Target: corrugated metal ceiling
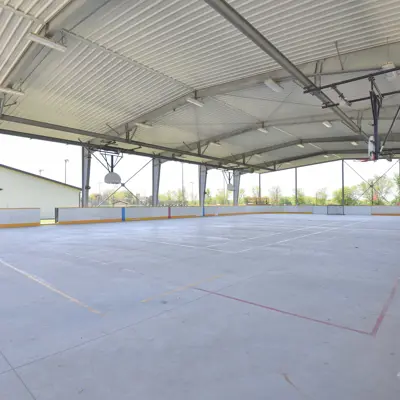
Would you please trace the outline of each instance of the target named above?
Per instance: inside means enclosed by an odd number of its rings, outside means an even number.
[[[209,7],[201,0],[142,1],[134,2],[125,1],[116,6],[111,2],[74,31],[91,40],[148,66],[194,88],[201,88],[278,68],[277,64]],[[268,0],[231,0],[231,4],[277,47],[295,63],[319,59],[336,54],[335,40],[344,53],[400,39],[398,20],[400,13],[400,3],[396,0],[354,0],[288,0],[284,1]]]
[[[67,50],[64,54],[52,50],[23,83],[24,97],[17,99],[17,105],[7,109],[8,114],[104,133],[180,97],[193,94],[195,90],[267,72],[278,68],[276,63],[201,0],[125,0],[107,2],[69,31],[65,31]],[[180,147],[184,144],[211,138],[241,129],[248,129],[247,133],[221,139],[222,147],[210,146],[205,154],[223,157],[298,138],[309,139],[328,135],[344,136],[352,133],[340,122],[334,122],[331,129],[324,128],[321,123],[268,127],[270,133],[265,135],[255,130],[263,121],[323,115],[327,113],[314,97],[304,95],[295,82],[286,79],[281,93],[274,93],[264,85],[203,98],[204,107],[200,108],[189,104],[149,121],[154,128],[137,130],[135,138],[149,143]],[[296,64],[336,55],[335,40],[342,53],[400,40],[400,1],[394,0],[230,0],[229,3]],[[0,0],[0,84],[28,46],[26,33],[37,32],[67,4],[70,0]],[[347,88],[356,97],[365,91],[366,85],[354,84]],[[378,81],[386,91],[393,86],[382,77]],[[281,149],[281,154],[301,153],[300,148],[289,150]],[[323,83],[344,78],[340,76],[323,77]],[[265,160],[275,159],[280,153],[265,155]],[[398,104],[399,97],[389,99],[390,104]]]
[[[72,0],[1,0],[0,5],[0,85],[14,66],[28,46],[29,42],[26,38],[26,34],[30,32],[36,33],[64,7],[64,6]]]

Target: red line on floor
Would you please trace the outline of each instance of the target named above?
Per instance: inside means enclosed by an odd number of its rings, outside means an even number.
[[[393,301],[397,291],[399,283],[400,278],[397,278],[397,279],[394,285],[386,302],[385,303],[373,329],[370,334],[375,338],[382,324],[388,310]]]
[[[316,319],[298,314],[282,310],[267,306],[257,303],[246,300],[223,294],[196,287],[194,289],[225,298],[233,300],[258,307],[272,311],[282,314],[287,315],[298,318],[317,323],[341,329],[358,333],[365,335],[371,335],[371,333],[364,331],[337,324],[326,321]]]

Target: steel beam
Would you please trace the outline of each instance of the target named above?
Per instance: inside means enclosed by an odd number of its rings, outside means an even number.
[[[82,147],[82,207],[88,207],[89,201],[90,179],[91,157],[91,151],[84,147]]]
[[[296,161],[319,156],[336,154],[337,155],[356,154],[360,154],[361,158],[365,158],[366,154],[365,149],[358,149],[354,149],[340,150],[341,149],[336,150],[322,151],[311,153],[305,154],[301,156],[292,157],[280,159],[272,161],[261,163],[253,166],[257,169],[261,169],[268,170],[268,168],[277,164],[282,164],[288,162]],[[396,148],[392,149],[386,149],[394,154],[400,153],[400,148]]]
[[[344,161],[342,158],[342,204],[341,204],[344,208],[345,202],[345,196],[344,179]]]
[[[121,153],[155,158],[165,161],[183,161],[178,158],[169,156],[165,156],[137,151],[136,149],[128,149],[113,147],[109,145],[99,145],[90,143],[86,143],[86,147],[88,147],[93,151],[99,151],[99,150],[119,152]],[[10,130],[2,129],[0,127],[0,134],[17,137],[21,137],[29,139],[41,140],[46,141],[65,144],[69,145],[82,146],[82,144],[76,141],[72,141],[67,139],[53,138],[48,137],[29,133]],[[217,162],[216,164],[194,161],[188,160],[184,160],[185,163],[195,165],[204,165],[211,169],[215,168],[216,169],[227,169],[232,170],[232,167],[228,167],[220,166]]]
[[[381,60],[387,58],[388,45],[383,45],[372,48],[346,53],[346,57],[343,61],[344,67],[342,71],[337,55],[323,59],[323,71],[316,72],[316,64],[321,61],[301,63],[298,67],[307,77],[311,78],[317,76],[326,76],[339,74],[373,72],[381,69],[382,65]],[[263,83],[266,79],[270,78],[277,82],[291,80],[292,76],[286,71],[281,69],[264,73],[196,90],[196,96],[202,98],[225,94],[234,91],[246,89]],[[189,95],[184,95],[136,118],[128,121],[130,128],[137,122],[152,121],[174,110],[187,105],[186,99]],[[400,41],[389,45],[392,56],[392,60],[396,65],[400,64]],[[124,123],[115,129],[122,134],[124,130]],[[331,119],[333,114],[329,114]],[[326,117],[321,122],[327,119]]]
[[[205,215],[204,211],[205,201],[206,190],[207,178],[207,174],[208,170],[206,166],[202,165],[199,165],[199,203],[200,207],[203,207],[203,216]]]
[[[76,135],[96,138],[105,140],[107,142],[115,142],[128,144],[143,147],[160,151],[173,154],[178,153],[181,155],[186,155],[202,159],[213,161],[220,163],[222,159],[206,155],[193,153],[188,150],[175,149],[164,146],[147,143],[135,140],[127,140],[126,138],[120,137],[89,131],[68,127],[65,126],[38,121],[7,115],[2,115],[0,119],[8,122],[49,129]],[[240,165],[248,166],[242,163],[237,163]]]
[[[239,198],[240,184],[241,172],[237,170],[234,170],[233,173],[233,188],[234,186],[233,195],[233,205],[236,206],[239,204]]]
[[[17,9],[3,3],[0,3],[0,9],[3,9],[8,11],[19,17],[21,17],[28,20],[36,23],[40,25],[44,25],[45,23],[45,21],[41,19],[39,19],[33,16],[34,15],[27,14]]]
[[[232,131],[228,131],[212,137],[177,147],[180,150],[195,150],[199,148],[204,147],[212,143],[218,142],[247,133],[256,131],[259,127],[263,126],[267,129],[271,130],[276,127],[308,124],[317,123],[321,123],[328,120],[331,122],[341,121],[340,117],[330,114],[326,114],[318,115],[294,118],[290,118],[271,120],[255,123],[244,128]],[[389,106],[381,109],[380,120],[393,120],[393,114],[396,111],[397,107],[393,106]],[[373,118],[371,110],[370,108],[363,111],[363,120],[372,120]],[[359,115],[359,111],[352,111],[347,114],[356,122]],[[359,133],[354,140],[360,140]]]
[[[58,41],[61,37],[60,29],[65,28],[72,28],[78,25],[102,6],[110,0],[96,0],[95,2],[88,0],[75,0],[69,2],[58,14],[44,25],[42,27],[40,31],[35,33],[40,35],[46,33],[46,37],[53,39],[54,41]],[[32,42],[13,68],[8,74],[2,85],[6,87],[12,87],[13,84],[19,82],[25,82],[26,78],[39,66],[52,50]]]
[[[234,26],[258,46],[262,50],[274,60],[294,78],[304,89],[315,88],[314,83],[299,69],[287,58],[270,42],[252,25],[224,0],[203,0],[208,4],[217,12]],[[353,120],[346,115],[339,107],[335,106],[330,108],[335,114],[339,116],[344,123],[354,132],[358,134],[360,133],[368,141],[368,136],[355,124]],[[324,93],[321,91],[314,94],[323,104],[333,104],[332,100]]]
[[[155,207],[159,205],[159,188],[160,182],[161,164],[161,160],[159,159],[153,159],[152,164],[152,206]]]
[[[298,145],[299,144],[327,143],[349,143],[355,141],[360,141],[360,135],[354,135],[352,136],[346,136],[322,137],[306,139],[299,139],[286,142],[274,145],[253,150],[242,153],[232,155],[228,158],[223,160],[227,162],[234,160],[238,160],[260,154],[262,154],[281,149]],[[392,142],[400,142],[400,133],[392,133]],[[384,138],[384,135],[380,135],[380,137]]]
[[[190,87],[184,83],[173,78],[165,74],[147,66],[136,61],[131,58],[125,56],[106,47],[65,29],[62,29],[62,33],[68,36],[72,37],[76,40],[92,48],[98,49],[103,52],[108,54],[114,58],[121,60],[124,62],[137,68],[143,69],[150,72],[156,76],[161,77],[168,80],[176,85],[180,86],[187,91],[186,97],[190,96],[194,89]]]

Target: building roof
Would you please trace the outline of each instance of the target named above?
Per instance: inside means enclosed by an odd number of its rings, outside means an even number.
[[[47,178],[40,175],[35,174],[22,170],[18,169],[2,164],[0,164],[0,168],[3,168],[8,170],[26,175],[40,179],[46,181],[57,184],[62,186],[81,191],[81,188],[63,183],[59,181]]]
[[[323,109],[317,97],[304,93],[297,80],[210,6],[211,1],[189,0],[131,2],[127,1],[88,0],[79,8],[81,2],[36,0],[20,0],[18,10],[0,3],[0,19],[5,31],[18,32],[11,41],[8,34],[0,35],[0,85],[25,93],[10,96],[0,123],[0,133],[78,145],[89,141],[91,145],[129,153],[202,164],[216,168],[247,169],[264,172],[346,158],[367,158],[365,137],[372,134],[372,112],[368,101],[339,106],[353,124],[348,125],[329,108]],[[340,2],[336,0],[311,1],[229,0],[230,5],[318,86],[378,71],[389,61],[400,66],[400,2],[391,0],[372,0]],[[399,92],[384,99],[380,115],[379,134],[384,135],[388,132],[400,98]],[[66,45],[66,52],[59,52],[30,41],[27,37],[30,31]],[[344,93],[352,98],[369,96],[368,80],[343,87]],[[396,125],[385,147],[394,156],[400,155],[400,128]],[[375,79],[382,91],[400,90],[400,77],[390,82],[383,76]],[[278,93],[263,83],[272,78],[280,87]],[[325,90],[333,103],[341,103],[333,90]],[[200,100],[201,107],[187,101],[188,97]],[[332,126],[328,128],[321,123],[328,121]]]

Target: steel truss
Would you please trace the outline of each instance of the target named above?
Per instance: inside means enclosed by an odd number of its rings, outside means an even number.
[[[313,86],[307,87],[303,92],[313,94],[320,93],[325,89],[331,89],[335,91],[341,100],[349,106],[357,102],[370,100],[373,119],[373,123],[374,131],[373,135],[374,151],[369,155],[371,159],[375,161],[378,160],[380,155],[383,151],[384,145],[392,130],[400,111],[400,105],[394,117],[390,128],[381,147],[380,140],[378,131],[380,111],[382,107],[384,98],[392,95],[399,94],[400,90],[382,93],[377,84],[375,77],[393,72],[399,71],[400,67],[395,67],[395,68],[383,70],[354,78],[348,79],[317,87]],[[370,83],[369,96],[353,99],[347,99],[343,92],[338,89],[339,86],[358,81],[367,79]],[[324,102],[321,108],[339,107],[339,103]]]

